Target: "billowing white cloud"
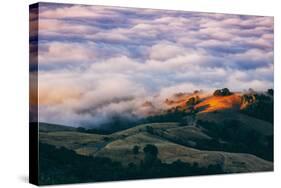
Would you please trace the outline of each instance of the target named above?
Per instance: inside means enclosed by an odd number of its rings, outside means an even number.
[[[170,58],[174,58],[178,56],[183,55],[187,53],[187,50],[178,46],[172,44],[160,43],[159,44],[155,44],[155,45],[151,47],[150,52],[150,59],[161,60],[165,60]]]
[[[95,44],[90,42],[81,44],[76,42],[72,42],[68,43],[64,42],[49,42],[51,43],[44,44],[40,44],[39,47],[38,59],[39,65],[44,64],[53,64],[62,63],[66,64],[74,62],[81,63],[85,61],[94,61],[96,56],[96,48]]]
[[[144,9],[132,9],[97,6],[61,5],[52,6],[47,3],[43,3],[40,10],[39,21],[39,75],[40,121],[65,124],[75,126],[97,126],[117,115],[121,115],[127,118],[144,115],[147,109],[142,106],[145,100],[154,100],[156,109],[169,96],[179,92],[191,92],[202,89],[206,91],[224,87],[237,91],[252,88],[256,90],[263,90],[273,87],[273,17],[244,16],[225,14],[216,14]]]

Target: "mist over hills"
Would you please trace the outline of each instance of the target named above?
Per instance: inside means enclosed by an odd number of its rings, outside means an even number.
[[[133,105],[130,111],[108,114],[104,118],[106,119],[98,123],[96,122],[90,123],[83,125],[77,125],[74,127],[79,127],[87,129],[93,129],[102,130],[106,132],[112,132],[132,127],[142,123],[151,122],[151,121],[158,122],[157,118],[163,118],[167,117],[165,121],[173,121],[180,122],[183,117],[193,114],[198,114],[210,112],[225,111],[231,111],[243,113],[252,116],[257,116],[257,117],[267,121],[273,122],[272,114],[273,110],[273,89],[263,92],[257,92],[252,89],[241,92],[233,92],[226,88],[222,89],[219,89],[212,92],[205,92],[201,90],[196,90],[192,93],[184,92],[176,93],[166,98],[161,98],[156,95],[148,100],[142,99],[138,99],[138,105]],[[114,103],[118,105],[120,100],[116,99]],[[264,117],[268,114],[268,117]]]
[[[44,156],[39,163],[44,170],[40,177],[42,184],[53,184],[48,180],[53,178],[53,183],[65,182],[80,182],[82,177],[86,181],[102,181],[120,179],[127,179],[196,175],[267,171],[273,171],[273,89],[263,92],[256,92],[252,90],[241,92],[231,92],[226,87],[207,94],[201,91],[196,91],[192,93],[178,93],[163,101],[165,108],[157,110],[153,101],[144,101],[142,105],[150,112],[146,117],[127,120],[116,116],[112,123],[104,124],[98,128],[86,127],[72,127],[39,122],[39,129],[40,155]],[[70,155],[73,160],[62,164],[57,160],[66,155]],[[104,176],[89,175],[92,170],[103,169]],[[66,168],[72,178],[68,179],[64,173]],[[85,175],[77,174],[77,169],[81,168]],[[114,166],[115,174],[111,174],[112,166]],[[57,157],[53,157],[53,152],[57,152]],[[57,172],[61,174],[57,176],[52,173]],[[75,164],[82,164],[87,165],[83,167]]]

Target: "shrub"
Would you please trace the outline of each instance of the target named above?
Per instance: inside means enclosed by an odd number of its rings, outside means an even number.
[[[139,152],[140,147],[136,145],[133,147],[133,152],[136,156]]]
[[[214,90],[216,91],[212,94],[215,96],[228,96],[232,94],[228,88],[222,88],[224,89],[220,89]]]

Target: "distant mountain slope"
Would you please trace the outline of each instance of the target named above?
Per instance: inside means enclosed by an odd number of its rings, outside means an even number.
[[[215,111],[228,110],[226,109],[238,110],[240,109],[241,101],[241,96],[238,94],[231,94],[233,95],[225,96],[212,96],[207,98],[201,102],[199,104],[195,105],[195,109],[204,109],[199,113],[211,112]]]
[[[239,112],[227,111],[218,111],[220,112],[207,113],[203,113],[197,114],[197,120],[210,121],[208,122],[222,123],[226,121],[229,121],[234,120],[240,122],[243,126],[244,124],[244,128],[249,130],[256,131],[261,134],[266,136],[269,135],[273,135],[273,125],[270,123],[266,121],[258,119],[257,118],[246,115]]]
[[[40,122],[39,125],[39,131],[42,132],[47,132],[62,131],[76,131],[76,128],[62,125],[54,124]]]
[[[199,92],[195,92],[191,94],[183,94],[179,95],[171,96],[171,98],[167,98],[164,102],[166,105],[168,109],[174,109],[176,108],[180,110],[189,109],[191,107],[196,110],[200,113],[217,111],[230,109],[235,110],[239,110],[242,100],[242,94],[237,92],[235,93],[230,93],[227,95],[214,95],[209,93]]]

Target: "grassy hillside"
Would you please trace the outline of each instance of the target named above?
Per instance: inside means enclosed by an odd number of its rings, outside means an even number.
[[[195,106],[195,109],[205,109],[200,112],[201,113],[203,113],[217,111],[228,109],[236,110],[240,108],[241,100],[241,96],[238,94],[231,94],[233,95],[225,96],[211,96],[206,98],[201,102]]]
[[[213,95],[204,95],[198,91],[192,94],[182,93],[176,95],[171,99],[166,99],[165,104],[169,107],[156,114],[143,118],[128,121],[120,117],[116,117],[113,121],[98,128],[75,128],[59,125],[40,123],[39,132],[39,139],[40,145],[39,150],[43,175],[39,175],[44,185],[62,182],[79,182],[129,179],[193,175],[269,171],[273,171],[273,96],[266,93],[252,93],[246,94],[229,92],[226,88],[221,90],[216,90]],[[145,105],[153,105],[150,101]]]
[[[226,111],[220,111],[208,113],[203,113],[197,114],[197,120],[207,121],[212,122],[218,123],[232,120],[239,121],[244,126],[243,128],[250,130],[256,131],[261,134],[266,136],[267,135],[272,135],[273,133],[273,125],[270,123],[266,121],[255,118],[241,113],[240,112],[230,111],[224,110]]]
[[[40,143],[39,160],[39,167],[40,171],[39,176],[39,185],[45,185],[88,182],[123,180],[134,179],[154,178],[175,177],[214,174],[221,174],[223,171],[220,165],[210,165],[207,167],[199,167],[197,163],[191,164],[178,160],[170,164],[164,163],[158,158],[158,151],[156,147],[152,145],[147,145],[144,149],[145,155],[145,159],[142,163],[138,165],[131,163],[127,166],[120,163],[121,162],[114,161],[106,157],[97,157],[78,155],[73,151],[63,147],[59,148],[55,146]]]
[[[75,131],[58,131],[40,132],[40,142],[60,147],[64,147],[74,151],[78,154],[87,156],[104,157],[117,161],[126,166],[132,163],[135,164],[141,164],[144,159],[144,155],[143,148],[148,144],[153,144],[158,148],[159,152],[158,156],[161,161],[165,163],[170,164],[178,160],[191,164],[197,164],[201,167],[207,167],[210,165],[219,165],[223,168],[224,172],[239,172],[262,171],[273,170],[273,163],[250,154],[236,153],[232,153],[220,151],[211,151],[199,149],[195,149],[201,144],[210,142],[213,139],[200,128],[193,126],[180,126],[176,123],[154,123],[141,125],[122,131],[107,135],[103,135],[83,133]],[[136,146],[139,148],[137,154],[132,150]]]

